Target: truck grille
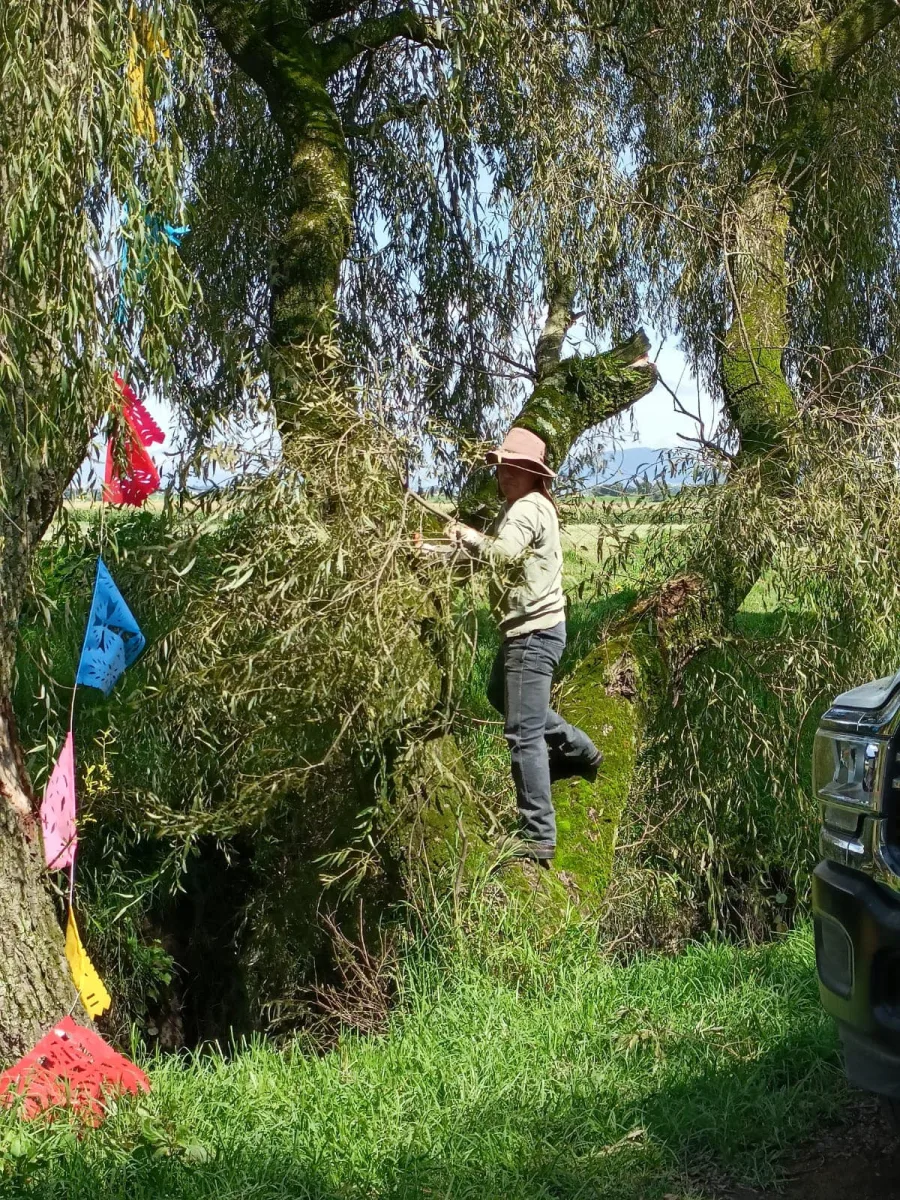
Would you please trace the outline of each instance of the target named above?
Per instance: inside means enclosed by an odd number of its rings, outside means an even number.
[[[857,810],[850,809],[838,804],[826,803],[823,806],[823,823],[828,830],[834,833],[844,835],[860,835],[864,814]]]

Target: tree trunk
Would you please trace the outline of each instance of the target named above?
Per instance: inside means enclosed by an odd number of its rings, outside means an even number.
[[[76,1007],[80,1008],[65,958],[63,934],[48,890],[40,830],[31,793],[21,763],[8,697],[0,705],[0,767],[2,794],[0,801],[0,1064],[6,1064],[28,1051],[50,1026]]]
[[[894,0],[857,0],[830,22],[817,18],[804,22],[783,41],[778,58],[790,92],[784,124],[772,147],[757,154],[756,167],[732,210],[726,213],[725,266],[732,300],[730,320],[721,352],[721,379],[725,406],[739,440],[739,449],[724,487],[725,504],[732,495],[739,506],[754,489],[764,497],[789,496],[795,482],[796,458],[790,447],[791,427],[797,415],[797,402],[784,371],[783,356],[790,343],[788,246],[791,227],[795,170],[807,160],[831,76],[873,36],[900,15]],[[641,600],[615,631],[621,651],[619,677],[624,670],[634,681],[634,727],[639,730],[641,685],[648,675],[656,677],[656,686],[671,691],[683,664],[728,633],[739,608],[770,562],[771,542],[735,547],[733,536],[723,542],[714,529],[693,569],[664,585],[656,595]]]
[[[29,783],[11,701],[20,614],[31,558],[59,503],[63,486],[59,481],[68,478],[74,469],[71,460],[55,472],[47,469],[24,475],[10,448],[15,448],[16,435],[6,430],[0,450],[7,520],[0,550],[0,830],[0,1063],[26,1053],[51,1025],[72,1010],[80,1020],[87,1020],[72,982],[64,950],[64,939],[45,868],[38,802]]]
[[[36,799],[29,784],[15,724],[10,695],[27,549],[10,531],[0,563],[0,592],[3,598],[3,623],[0,635],[0,1064],[16,1058],[28,1051],[52,1023],[68,1013],[78,1001],[65,957],[63,935],[48,885]]]
[[[321,431],[329,427],[329,394],[341,384],[335,338],[340,267],[350,248],[353,220],[349,154],[346,140],[328,85],[331,47],[311,37],[312,25],[300,10],[279,20],[245,0],[197,0],[199,9],[211,23],[222,46],[233,62],[262,89],[289,151],[289,170],[282,184],[284,227],[270,248],[270,293],[269,370],[272,398],[288,461],[302,467],[288,447],[293,432],[304,427]]]
[[[297,58],[293,64],[293,91],[275,115],[290,144],[290,172],[285,184],[290,212],[282,238],[274,245],[270,275],[271,299],[270,370],[273,399],[283,437],[300,425],[328,426],[329,393],[341,385],[334,342],[340,267],[349,250],[352,233],[352,212],[349,155],[338,115],[322,77],[317,76],[314,62]]]

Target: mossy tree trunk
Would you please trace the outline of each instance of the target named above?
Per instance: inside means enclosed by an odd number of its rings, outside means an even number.
[[[298,422],[315,410],[317,397],[324,411],[332,381],[339,273],[352,236],[352,204],[348,147],[327,85],[328,73],[322,45],[311,39],[312,23],[253,3],[209,0],[199,6],[232,60],[262,89],[287,147],[289,170],[283,181],[285,224],[269,249],[270,320],[269,367],[272,395],[279,427],[287,441]],[[346,9],[335,4],[333,16]]]
[[[52,1024],[74,1009],[78,1018],[87,1020],[78,1002],[65,957],[64,941],[45,866],[37,800],[30,785],[18,736],[11,700],[19,621],[32,555],[61,499],[63,478],[68,479],[74,467],[65,464],[58,473],[51,470],[25,471],[12,453],[17,439],[8,431],[2,438],[0,458],[5,485],[5,526],[0,547],[0,819],[0,1066],[26,1053]]]
[[[285,224],[270,246],[270,292],[269,375],[276,414],[288,457],[291,431],[303,427],[329,428],[329,397],[341,386],[336,341],[338,289],[341,265],[349,252],[353,230],[353,204],[349,146],[328,86],[331,78],[361,55],[398,39],[429,45],[440,40],[439,29],[411,7],[401,7],[384,16],[367,19],[358,4],[342,0],[313,0],[304,6],[262,6],[251,0],[197,0],[198,9],[211,25],[227,54],[263,91],[287,148],[290,167],[283,181]],[[320,32],[328,21],[358,13],[357,20],[329,38]]]
[[[814,17],[802,23],[783,40],[776,57],[789,94],[784,119],[770,146],[755,150],[757,164],[736,203],[725,214],[725,263],[732,305],[721,357],[722,388],[726,409],[740,441],[734,466],[736,475],[754,473],[763,492],[770,496],[789,495],[793,485],[790,439],[798,405],[785,373],[784,355],[791,341],[789,318],[789,246],[795,186],[806,171],[828,121],[830,99],[836,74],[871,38],[900,15],[900,8],[891,0],[857,0],[830,20]],[[735,557],[733,550],[715,547],[713,551],[723,620],[729,622],[767,565],[768,555],[764,548]]]

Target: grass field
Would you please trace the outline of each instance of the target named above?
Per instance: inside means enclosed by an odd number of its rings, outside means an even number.
[[[153,1093],[138,1102],[121,1102],[101,1129],[80,1131],[63,1122],[25,1125],[9,1114],[0,1121],[0,1195],[11,1197],[63,1197],[67,1200],[288,1200],[449,1199],[685,1200],[706,1195],[708,1180],[728,1177],[759,1184],[777,1175],[778,1154],[815,1128],[844,1098],[832,1029],[817,1003],[811,938],[805,930],[762,948],[698,945],[674,961],[653,957],[626,967],[610,965],[586,933],[573,928],[542,945],[503,928],[503,916],[484,909],[466,938],[413,949],[400,974],[400,1003],[383,1037],[345,1036],[324,1055],[300,1044],[281,1050],[255,1045],[227,1059],[215,1054],[152,1063]]]

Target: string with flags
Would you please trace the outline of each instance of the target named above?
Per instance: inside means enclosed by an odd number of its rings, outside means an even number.
[[[73,980],[85,1009],[93,1016],[101,1015],[111,1005],[111,997],[94,969],[80,939],[74,915],[74,889],[77,840],[74,733],[75,696],[78,687],[93,687],[108,698],[123,672],[138,658],[147,641],[102,558],[104,520],[101,512],[101,551],[97,563],[92,600],[73,689],[68,729],[61,752],[47,785],[40,811],[47,865],[50,870],[68,870],[69,876],[66,951]],[[159,488],[162,478],[148,450],[164,441],[163,431],[122,375],[115,370],[112,380],[117,393],[116,404],[110,413],[101,504],[140,506]],[[170,223],[154,213],[144,218],[152,242],[165,241],[177,248],[190,226]],[[118,298],[115,319],[122,324],[127,317],[126,276],[129,269],[128,244],[123,230],[119,258]],[[146,263],[138,263],[134,271],[140,281]],[[123,219],[127,221],[127,204],[122,206]]]
[[[89,958],[80,937],[74,911],[74,889],[77,848],[77,812],[74,729],[75,689],[91,686],[108,698],[124,671],[136,661],[146,644],[145,636],[100,554],[97,561],[92,599],[76,674],[68,729],[58,758],[46,786],[40,812],[46,862],[49,870],[66,870],[69,874],[66,953],[74,984],[85,1010],[93,1017],[103,1015],[112,999]],[[165,439],[162,431],[135,393],[117,372],[113,378],[120,402],[110,419],[102,503],[140,506],[160,485],[160,475],[147,449]]]
[[[147,641],[103,559],[103,532],[97,561],[92,598],[74,683],[67,734],[44,791],[40,812],[45,858],[48,870],[69,873],[65,952],[75,990],[85,1011],[94,1019],[107,1011],[113,1000],[83,945],[75,913],[75,873],[78,843],[74,720],[76,689],[91,686],[108,698],[124,671],[136,661]],[[0,1075],[0,1109],[18,1105],[20,1115],[30,1120],[53,1106],[67,1105],[95,1125],[105,1118],[110,1094],[150,1090],[150,1080],[138,1067],[107,1044],[99,1034],[74,1022],[70,1012],[48,1031],[35,1047]],[[117,411],[111,415],[102,503],[141,505],[160,483],[159,472],[147,452],[149,447],[164,440],[162,432],[130,386],[116,372]],[[124,455],[117,454],[116,439],[122,439]],[[101,508],[101,531],[106,528]]]
[[[92,687],[108,698],[124,672],[136,661],[146,645],[146,638],[103,559],[106,504],[141,507],[162,482],[149,448],[163,442],[165,435],[132,388],[118,372],[113,373],[116,401],[109,418],[100,521],[101,535],[91,603],[73,688],[67,733],[44,791],[40,812],[46,868],[69,874],[65,951],[77,995],[90,1017],[102,1016],[113,1000],[84,948],[75,914],[75,882],[78,836],[74,719],[77,688]],[[96,1124],[105,1114],[104,1096],[111,1090],[134,1092],[149,1089],[149,1080],[135,1065],[113,1051],[95,1031],[76,1025],[70,1012],[40,1040],[33,1050],[0,1075],[0,1108],[20,1099],[22,1115],[29,1118],[55,1104],[68,1104],[87,1113]],[[108,316],[124,326],[130,317],[126,286],[130,270],[140,284],[154,247],[166,242],[177,249],[190,226],[173,224],[156,213],[144,217],[149,246],[130,264],[126,202],[120,208],[119,248],[108,265],[95,247],[85,248],[103,292],[107,280],[114,290]],[[128,10],[131,26],[125,71],[135,133],[153,144],[159,133],[144,69],[152,57],[169,58],[169,49],[159,30],[153,28],[144,14],[133,6]]]

